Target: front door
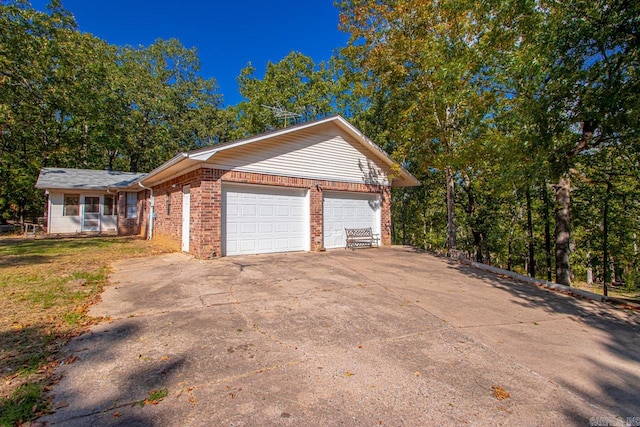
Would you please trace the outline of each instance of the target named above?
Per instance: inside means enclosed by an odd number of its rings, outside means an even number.
[[[84,196],[83,207],[83,212],[82,231],[100,231],[100,196]]]

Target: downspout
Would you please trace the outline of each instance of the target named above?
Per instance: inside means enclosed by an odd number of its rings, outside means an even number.
[[[149,187],[144,186],[141,181],[138,181],[138,185],[142,188],[150,191],[150,204],[149,208],[148,231],[148,240],[151,240],[153,236],[153,224],[155,215],[154,214],[154,196],[153,189]]]
[[[46,233],[50,235],[51,217],[51,213],[52,209],[51,202],[51,197],[49,189],[45,189],[47,216],[47,228]]]

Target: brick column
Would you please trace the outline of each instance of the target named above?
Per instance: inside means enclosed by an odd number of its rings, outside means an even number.
[[[310,198],[310,240],[311,244],[310,250],[313,251],[324,249],[323,234],[323,197],[322,190],[319,186],[313,185],[309,188]]]
[[[192,199],[192,207],[194,207],[195,215],[192,212],[193,227],[193,231],[196,235],[191,240],[196,242],[196,247],[192,252],[201,258],[208,258],[214,256],[219,257],[222,255],[221,240],[221,190],[220,179],[216,175],[214,170],[204,168],[199,170],[200,175],[197,189],[195,192],[197,196],[196,200]],[[194,196],[194,192],[192,188],[192,197]]]
[[[384,186],[381,195],[381,244],[384,246],[391,246],[391,188],[388,186]]]

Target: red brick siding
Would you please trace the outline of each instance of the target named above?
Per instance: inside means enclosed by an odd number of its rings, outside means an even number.
[[[198,222],[201,216],[198,208],[200,201],[200,170],[196,170],[188,173],[179,177],[163,183],[153,188],[154,200],[154,208],[155,218],[153,228],[154,235],[160,235],[181,243],[182,235],[182,208],[183,186],[190,185],[191,202],[190,217],[190,251],[192,251],[194,236],[194,231],[198,226]],[[170,200],[170,209],[167,207]]]
[[[310,233],[311,251],[323,248],[323,223],[322,194],[323,190],[375,193],[381,193],[381,239],[383,245],[391,245],[390,188],[368,184],[348,183],[317,180],[202,168],[173,179],[154,187],[155,207],[156,216],[153,232],[181,242],[182,230],[182,187],[190,184],[191,200],[190,218],[191,222],[190,237],[190,252],[199,257],[205,258],[222,255],[222,182],[228,182],[302,188],[308,189],[310,193]],[[171,212],[167,215],[166,206],[168,197],[171,197]]]

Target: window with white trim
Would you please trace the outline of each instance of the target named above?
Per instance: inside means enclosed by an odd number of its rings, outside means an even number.
[[[79,216],[79,201],[80,197],[79,194],[64,194],[63,199],[63,216]]]
[[[108,216],[116,215],[116,212],[115,199],[113,195],[104,195],[103,210],[103,215]]]

